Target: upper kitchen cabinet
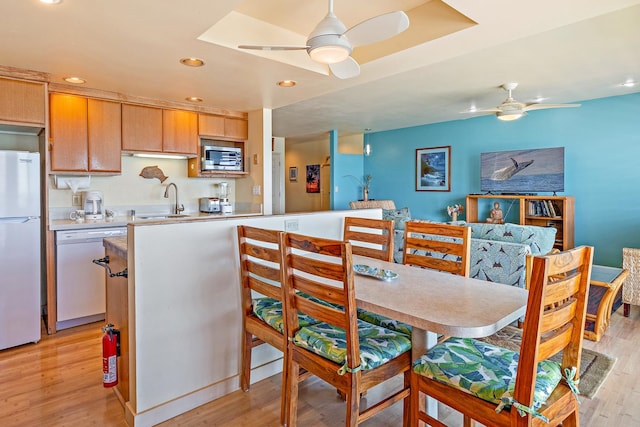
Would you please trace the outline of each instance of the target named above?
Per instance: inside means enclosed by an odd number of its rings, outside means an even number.
[[[45,87],[44,83],[33,82],[3,78],[0,78],[0,112],[0,122],[21,125],[35,125],[45,127]]]
[[[87,98],[79,96],[56,93],[50,93],[50,138],[51,172],[72,172],[116,174],[121,173],[121,110],[120,103]]]
[[[176,153],[197,156],[199,151],[198,122],[197,113],[188,111],[178,110],[163,110],[163,139],[162,141],[163,147],[162,151],[166,153]]]
[[[217,116],[208,114],[199,114],[198,117],[199,135],[205,137],[222,137],[234,140],[246,140],[248,137],[248,123],[246,119]]]
[[[122,104],[122,151],[145,152],[154,152],[159,153],[163,151],[162,147],[163,139],[163,113],[162,109],[138,105]]]
[[[183,154],[189,156],[197,156],[198,150],[197,113],[188,111],[163,109],[140,105],[122,104],[122,150],[126,152],[145,152]]]

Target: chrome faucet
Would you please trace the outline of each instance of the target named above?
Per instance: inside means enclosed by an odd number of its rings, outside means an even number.
[[[172,185],[175,190],[175,203],[174,210],[173,214],[178,214],[183,211],[185,210],[184,205],[180,204],[179,206],[178,193],[178,189],[176,184],[174,183],[169,183],[166,188],[164,195],[164,198],[169,198],[169,189]]]

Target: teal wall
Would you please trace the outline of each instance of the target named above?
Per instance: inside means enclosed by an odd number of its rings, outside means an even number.
[[[622,247],[640,247],[640,99],[640,93],[628,95],[582,102],[581,108],[544,110],[535,111],[515,122],[502,122],[491,116],[407,128],[365,135],[365,143],[371,144],[372,155],[364,158],[364,174],[372,174],[370,197],[378,199],[394,199],[397,208],[408,206],[413,217],[440,220],[447,220],[446,206],[456,203],[464,204],[467,193],[480,193],[480,153],[484,152],[543,147],[565,147],[565,192],[558,195],[575,195],[575,245],[594,245],[594,261],[599,264],[621,266]],[[451,192],[415,192],[415,149],[439,146],[451,146]],[[503,203],[502,209],[507,212],[508,204]]]
[[[337,129],[330,132],[331,173],[331,209],[336,210],[350,209],[349,204],[350,201],[357,200],[362,198],[362,186],[357,182],[363,178],[363,155],[345,154],[340,153],[338,149],[338,141],[339,137]],[[334,192],[337,187],[339,192]]]

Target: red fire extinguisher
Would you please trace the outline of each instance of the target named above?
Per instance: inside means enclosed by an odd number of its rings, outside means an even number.
[[[114,329],[112,324],[108,324],[102,329],[104,333],[102,340],[103,360],[103,385],[105,388],[112,387],[118,384],[117,365],[117,353],[118,331]]]

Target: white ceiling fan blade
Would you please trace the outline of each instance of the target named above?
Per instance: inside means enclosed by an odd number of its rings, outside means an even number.
[[[394,36],[406,30],[409,26],[409,17],[402,11],[397,11],[371,18],[360,23],[347,30],[344,34],[346,36],[353,47],[374,43]]]
[[[352,78],[358,76],[360,73],[360,67],[358,63],[352,57],[348,57],[348,58],[341,62],[332,64],[328,64],[331,71],[337,78],[344,79]]]
[[[271,46],[249,45],[239,45],[238,48],[241,49],[255,50],[272,51],[296,50],[304,50],[308,49],[308,46],[295,46],[277,45]]]
[[[580,104],[531,104],[526,106],[522,109],[525,111],[528,111],[545,109],[562,108],[572,108],[579,107],[582,105]]]
[[[496,113],[501,111],[501,109],[497,108],[487,108],[489,109],[485,109],[469,110],[463,111],[460,113],[467,114],[485,114]]]

